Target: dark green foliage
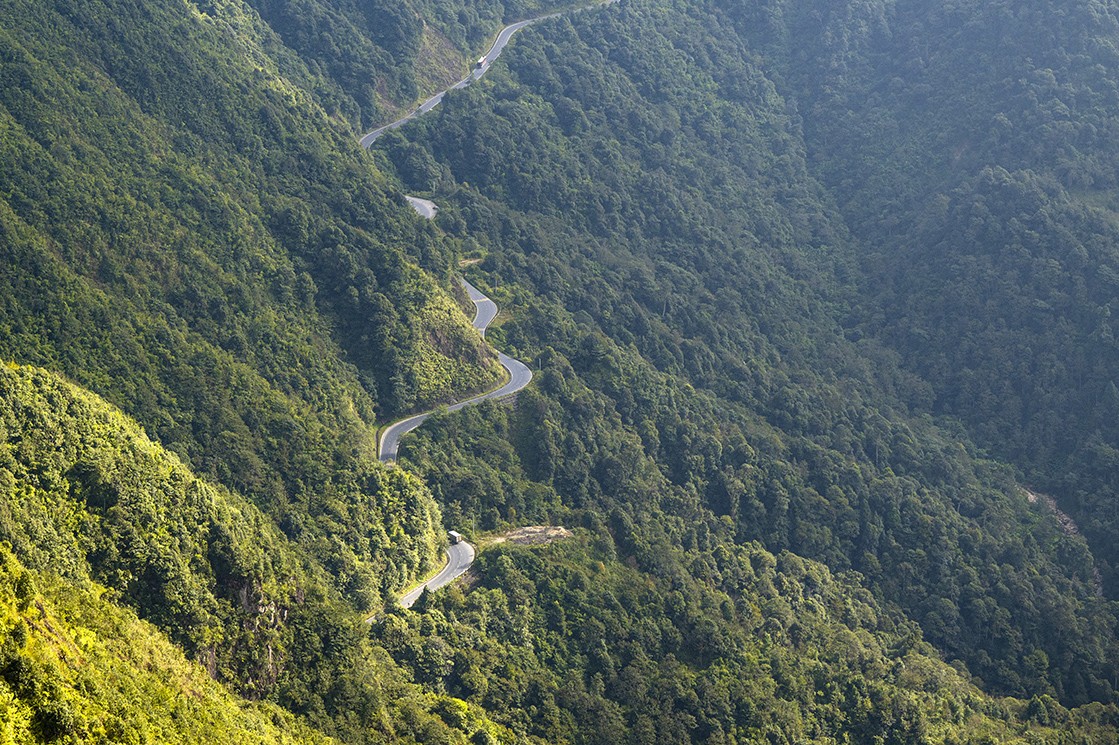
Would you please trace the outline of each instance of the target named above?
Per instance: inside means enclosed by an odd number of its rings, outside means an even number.
[[[523,33],[482,83],[450,95],[438,112],[360,152],[351,130],[368,127],[460,71],[503,22],[539,12],[554,3],[217,0],[164,4],[53,1],[8,3],[0,13],[0,357],[38,365],[0,370],[0,535],[35,573],[13,571],[0,656],[0,696],[37,740],[124,740],[129,727],[70,692],[66,668],[27,656],[40,587],[72,586],[133,607],[222,682],[284,707],[320,732],[347,742],[862,742],[1115,741],[1116,605],[1099,596],[1094,555],[1021,492],[1012,472],[970,443],[1005,440],[1004,454],[1106,506],[1116,458],[1109,312],[1111,247],[1110,20],[1088,4],[1040,35],[1056,9],[996,5],[929,10],[912,3],[833,6],[633,0],[545,22]],[[492,404],[434,419],[404,443],[404,470],[375,463],[375,424],[494,383],[493,355],[469,328],[452,280],[461,257],[486,257],[473,271],[506,312],[489,339],[533,364],[537,381],[511,406]],[[439,556],[442,517],[450,528],[482,532],[530,522],[571,524],[578,537],[538,552],[495,547],[482,554],[470,585],[423,596],[414,613],[381,606]],[[435,225],[415,218],[397,187],[434,192],[442,209]],[[60,372],[134,416],[176,459],[98,398],[61,381]],[[1096,544],[1110,533],[1110,512],[1085,525]],[[929,414],[962,413],[971,429]],[[381,610],[370,634],[358,612]]]
[[[1091,728],[1084,713],[1071,714],[1050,698],[997,711],[954,670],[933,658],[912,623],[880,609],[853,576],[833,577],[820,565],[786,554],[775,556],[750,543],[729,552],[716,533],[707,546],[676,549],[650,523],[639,540],[660,558],[656,574],[634,570],[611,555],[612,534],[601,524],[570,540],[538,550],[494,547],[481,555],[480,583],[464,594],[455,589],[437,595],[417,614],[389,615],[377,629],[395,659],[428,685],[485,705],[514,729],[550,741],[651,743],[660,742],[967,742],[988,733],[1004,742],[1027,733],[1043,742],[1059,742],[1060,734],[1048,727]]]
[[[60,370],[128,411],[196,470],[248,496],[312,555],[335,571],[337,585],[361,610],[377,604],[434,554],[430,503],[417,509],[407,496],[414,483],[375,470],[375,419],[443,401],[496,380],[496,366],[440,283],[449,279],[451,248],[412,214],[363,158],[347,132],[322,114],[310,91],[314,77],[257,18],[238,4],[221,3],[200,16],[189,3],[141,10],[129,3],[60,3],[6,5],[0,38],[8,81],[0,95],[0,356]],[[85,477],[74,473],[78,496],[96,509],[111,510],[113,495]],[[398,554],[400,524],[425,549]],[[224,40],[231,33],[245,43],[246,55],[227,55]]]
[[[557,5],[569,4],[558,0],[482,0],[474,3],[461,0],[346,0],[340,2],[277,0],[247,0],[287,46],[323,75],[316,89],[330,113],[340,115],[363,132],[393,119],[393,113],[415,101],[422,94],[442,89],[463,77],[474,59],[487,49],[500,25],[532,16]]]
[[[1113,381],[1119,357],[1109,320],[1118,287],[1115,139],[1119,134],[1119,95],[1115,75],[1119,41],[1113,9],[1105,3],[966,2],[948,7],[905,1],[842,4],[806,2],[770,3],[767,10],[776,20],[763,34],[756,15],[725,4],[727,13],[784,67],[789,95],[801,112],[814,170],[829,187],[856,237],[865,243],[866,293],[860,313],[861,332],[880,336],[932,385],[934,411],[960,416],[984,448],[1017,464],[1037,487],[1051,492],[1081,526],[1096,556],[1110,598],[1116,591],[1115,449],[1119,445]]]
[[[450,507],[486,527],[554,511],[556,504],[606,513],[619,508],[637,525],[651,513],[692,526],[726,515],[736,525],[736,537],[823,561],[836,571],[858,569],[883,600],[902,607],[948,657],[961,660],[991,689],[1018,694],[1050,692],[1069,702],[1114,699],[1115,608],[1096,595],[1093,560],[1080,538],[1062,535],[1047,514],[1029,506],[1007,470],[981,459],[958,428],[919,416],[932,400],[930,386],[903,370],[881,345],[843,331],[858,287],[850,236],[822,188],[811,179],[797,121],[734,29],[682,4],[674,9],[628,5],[537,27],[509,51],[508,72],[446,101],[441,111],[406,130],[413,146],[427,143],[455,183],[444,182],[445,226],[494,247],[486,264],[497,287],[517,283],[515,323],[502,328],[505,344],[538,351],[539,389],[549,403],[528,402],[519,456],[525,474],[555,488],[551,497],[506,476],[511,457],[497,444],[466,465],[446,457],[444,440],[412,457]],[[475,497],[499,487],[497,504],[490,508]],[[668,533],[675,544],[695,540],[684,527]]]

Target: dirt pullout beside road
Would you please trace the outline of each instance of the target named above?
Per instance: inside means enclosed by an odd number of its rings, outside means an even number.
[[[498,536],[479,540],[480,547],[484,548],[505,543],[527,546],[539,546],[574,537],[573,531],[561,526],[528,526],[510,530]],[[471,566],[462,576],[460,580],[462,588],[467,591],[471,589],[479,582],[481,578],[477,567]]]
[[[570,530],[560,526],[529,526],[512,530],[493,539],[489,545],[507,542],[519,545],[542,545],[574,536]]]
[[[1030,503],[1036,503],[1040,502],[1046,505],[1053,514],[1064,532],[1069,535],[1077,536],[1081,535],[1080,530],[1074,520],[1060,509],[1053,497],[1047,495],[1034,492],[1028,489],[1021,488]]]

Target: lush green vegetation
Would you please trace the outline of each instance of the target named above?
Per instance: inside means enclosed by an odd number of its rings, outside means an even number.
[[[5,743],[53,742],[58,743],[329,743],[329,739],[300,724],[291,715],[271,705],[249,704],[214,682],[203,668],[190,662],[154,628],[108,600],[106,589],[94,585],[80,589],[49,574],[35,573],[21,566],[9,549],[0,547],[0,739]]]
[[[388,121],[400,110],[425,95],[443,89],[464,77],[479,52],[487,49],[500,25],[539,14],[552,7],[571,4],[560,0],[405,0],[374,0],[370,3],[347,0],[340,2],[277,0],[249,0],[248,4],[254,8],[284,42],[324,78],[316,91],[327,111],[350,122],[363,132]]]
[[[664,519],[686,515],[690,525],[726,515],[736,524],[735,537],[826,562],[834,571],[859,570],[884,602],[901,606],[948,658],[959,660],[992,690],[1026,696],[1045,692],[1071,703],[1114,699],[1116,608],[1096,594],[1093,559],[1082,540],[1061,534],[1050,515],[1029,506],[1009,470],[982,459],[959,428],[921,416],[931,397],[928,384],[905,372],[879,343],[850,340],[843,330],[858,288],[852,241],[826,194],[811,177],[795,119],[731,24],[713,28],[705,8],[659,5],[649,8],[631,5],[536,28],[510,52],[508,71],[445,102],[439,113],[378,142],[391,160],[402,137],[429,148],[442,176],[435,189],[447,206],[439,221],[464,242],[492,247],[486,264],[497,287],[514,283],[522,292],[506,296],[517,320],[504,328],[506,341],[536,358],[544,402],[526,416],[526,473],[552,486],[565,506]],[[435,449],[412,461],[450,481],[434,488],[453,508],[462,483],[488,468],[474,461],[462,467]],[[515,485],[504,499],[524,514],[517,502],[532,490]],[[466,493],[483,493],[498,479],[491,478]],[[664,60],[680,60],[666,77]],[[671,540],[688,541],[685,528]]]
[[[650,525],[627,535],[643,556],[658,555],[657,572],[639,571],[614,557],[615,532],[599,521],[574,540],[541,549],[502,547],[482,553],[480,583],[464,593],[457,588],[430,598],[421,612],[387,616],[379,625],[384,645],[420,682],[484,704],[514,727],[552,742],[653,743],[667,742],[1061,742],[1065,727],[1081,736],[1108,737],[1114,711],[1097,706],[1069,712],[1047,695],[1028,702],[987,698],[932,654],[913,623],[881,609],[852,576],[835,578],[822,566],[785,553],[777,557],[751,542],[730,553],[722,544],[728,536],[710,535],[710,543],[681,551]]]
[[[20,702],[11,715],[13,726],[46,707],[57,698],[71,731],[95,737],[98,726],[117,726],[103,716],[106,706],[129,692],[118,679],[133,665],[142,665],[149,646],[136,647],[137,656],[116,660],[133,632],[163,658],[153,628],[110,608],[110,601],[126,605],[177,643],[197,664],[193,667],[172,659],[165,663],[183,674],[181,697],[196,698],[193,682],[206,673],[248,699],[269,699],[321,731],[347,742],[375,742],[420,731],[453,743],[478,730],[502,732],[475,710],[448,723],[439,712],[458,703],[418,690],[371,642],[361,611],[379,599],[368,591],[368,582],[387,582],[389,595],[413,573],[426,573],[437,552],[432,538],[438,512],[420,483],[402,470],[374,470],[363,488],[369,496],[362,513],[333,516],[340,523],[327,546],[312,552],[289,540],[259,510],[238,495],[198,479],[180,460],[149,440],[136,424],[97,398],[40,369],[5,364],[0,370],[0,538],[49,586],[57,611],[87,631],[97,657],[85,693],[91,713],[86,717],[81,695],[71,706],[68,691],[78,678],[49,660],[22,677],[25,664],[13,661],[25,636],[15,616],[3,628],[4,637],[16,640],[2,675]],[[167,691],[176,690],[174,678],[142,693],[161,707],[152,716],[184,717],[195,704],[166,704]],[[118,711],[128,732],[146,728],[143,697]],[[19,609],[39,632],[54,637],[49,620],[28,610],[26,591]],[[353,556],[393,553],[396,568],[362,563]],[[36,581],[8,558],[9,586]],[[74,643],[47,639],[66,662]],[[368,513],[381,517],[366,534],[356,532],[370,520]],[[150,686],[159,669],[147,670],[139,685]],[[229,711],[229,692],[213,716]],[[105,699],[97,687],[99,675],[106,675]],[[323,567],[312,562],[317,554],[331,557]],[[184,732],[198,732],[204,722],[184,726]],[[230,742],[214,729],[210,742]],[[225,728],[253,727],[230,719]],[[211,685],[205,696],[218,697],[219,688]],[[64,602],[65,587],[75,594]]]
[[[437,111],[361,152],[353,135],[459,73],[502,23],[560,5],[554,2],[193,0],[154,5],[131,0],[14,0],[0,11],[0,542],[0,725],[13,741],[327,740],[347,742],[1116,742],[1119,607],[1112,599],[1116,428],[1109,304],[1113,293],[1113,24],[1105,6],[1019,8],[1007,2],[932,10],[915,4],[633,0],[548,21],[523,32],[481,84],[451,94]],[[500,376],[491,350],[471,331],[454,277],[462,257],[484,259],[468,271],[504,310],[489,340],[532,364],[536,381],[517,401],[438,416],[404,442],[401,469],[376,463],[376,426],[489,386]],[[577,537],[542,549],[491,547],[466,583],[400,611],[393,593],[438,562],[444,527],[487,532],[540,521],[571,525]],[[1075,508],[1089,540],[1068,532],[1018,488],[1022,472]],[[434,224],[415,217],[400,190],[428,192],[442,208]]]
[[[1119,128],[1119,98],[1115,75],[1119,46],[1114,8],[1104,2],[1062,3],[966,2],[948,8],[906,1],[855,3],[841,13],[817,2],[768,3],[751,12],[725,3],[726,13],[784,66],[786,91],[801,113],[814,172],[826,183],[854,235],[864,243],[865,297],[851,323],[854,332],[883,338],[930,386],[932,410],[959,416],[987,451],[1015,463],[1034,487],[1052,493],[1089,538],[1110,597],[1119,589],[1117,528],[1119,424],[1115,383],[1119,354],[1110,321],[1119,280],[1115,141]]]
[[[424,500],[421,513],[403,512],[415,501],[401,482],[387,482],[375,465],[375,421],[491,384],[500,371],[442,286],[451,287],[449,246],[406,209],[382,177],[365,163],[348,130],[327,119],[309,91],[313,76],[246,7],[224,3],[208,16],[190,4],[158,7],[143,21],[132,3],[17,3],[6,8],[0,39],[5,60],[0,88],[0,178],[5,186],[0,212],[0,356],[56,369],[125,409],[195,470],[249,497],[321,563],[334,565],[339,587],[362,608],[399,586],[418,563],[378,534],[394,524],[433,513]],[[247,45],[245,55],[224,54],[230,33]],[[438,535],[432,528],[423,539],[428,547]]]

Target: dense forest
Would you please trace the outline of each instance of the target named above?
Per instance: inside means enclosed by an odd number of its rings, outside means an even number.
[[[1119,284],[1115,139],[1119,129],[1119,91],[1113,70],[1119,57],[1119,18],[1112,4],[1095,2],[1029,4],[1004,2],[964,5],[947,10],[912,2],[854,4],[846,15],[812,2],[774,5],[767,10],[787,19],[777,27],[760,24],[758,15],[728,8],[740,28],[785,62],[784,83],[802,115],[813,171],[828,187],[847,223],[862,244],[863,298],[849,322],[851,333],[872,335],[888,344],[930,387],[930,410],[962,418],[976,441],[990,453],[1015,464],[1032,486],[1052,493],[1086,533],[1111,596],[1119,592],[1115,466],[1119,439],[1116,379],[1119,356],[1109,320]]]
[[[906,371],[882,343],[845,333],[858,270],[846,225],[812,176],[795,120],[731,27],[716,37],[700,11],[677,7],[673,21],[624,6],[618,12],[556,24],[512,50],[507,75],[493,79],[492,90],[472,90],[411,130],[450,176],[445,199],[458,208],[439,219],[465,239],[521,249],[490,253],[494,282],[532,288],[531,298],[506,333],[512,344],[549,355],[538,391],[549,399],[534,417],[553,431],[526,433],[525,443],[555,443],[543,476],[571,506],[633,510],[650,517],[652,499],[691,521],[729,516],[737,536],[862,573],[883,599],[901,606],[948,657],[962,662],[992,689],[1021,696],[1044,690],[1066,701],[1111,700],[1115,660],[1115,609],[1097,594],[1094,560],[1081,539],[1061,534],[1052,518],[1030,507],[1011,470],[985,460],[958,427],[929,420],[930,384]],[[580,382],[602,396],[600,410],[617,417],[615,438],[604,435],[602,420],[563,400],[569,387],[550,388],[552,358],[569,365]],[[686,60],[669,79],[648,56]],[[655,471],[635,467],[641,451],[657,464]],[[394,134],[378,145],[392,158]],[[443,488],[452,504],[459,486]],[[516,148],[489,146],[505,138]]]
[[[544,0],[350,1],[192,0],[154,7],[132,0],[15,2],[0,9],[0,741],[22,742],[829,743],[1119,742],[1115,343],[1108,321],[1115,290],[1116,16],[1111,6],[880,2],[626,0],[559,15],[522,31],[484,77],[363,152],[357,137],[461,77],[503,24],[575,5]],[[435,416],[403,441],[399,467],[377,462],[377,430],[395,417],[458,400],[501,381],[493,346],[530,363],[535,382],[513,400]],[[480,553],[465,579],[402,610],[397,594],[438,567],[447,528],[466,532]],[[461,270],[503,309],[484,341],[471,329]],[[572,536],[538,547],[504,541],[506,530],[534,524],[566,525]],[[415,216],[402,195],[430,197],[441,208],[433,222]],[[1052,494],[1068,521],[1024,488]]]

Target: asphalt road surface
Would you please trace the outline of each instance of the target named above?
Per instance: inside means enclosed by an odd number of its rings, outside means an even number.
[[[415,110],[395,121],[375,129],[366,134],[359,140],[362,148],[368,148],[384,133],[401,126],[428,112],[437,106],[448,92],[466,87],[472,82],[481,78],[489,69],[516,32],[537,22],[556,17],[568,11],[560,11],[508,25],[500,31],[494,43],[482,59],[482,64],[474,68],[469,75],[447,89],[428,98]],[[596,4],[597,6],[614,4],[620,0],[607,0]]]
[[[470,298],[477,308],[475,317],[473,321],[473,326],[480,332],[483,337],[488,326],[497,315],[497,307],[495,303],[476,288],[464,280],[460,280],[463,286],[467,291]]]
[[[432,201],[412,196],[404,196],[411,207],[422,217],[429,220],[434,219],[438,208]]]
[[[509,381],[499,388],[446,407],[448,411],[455,411],[467,406],[476,405],[486,400],[500,398],[511,395],[526,387],[532,378],[532,371],[521,362],[499,352],[498,359],[510,376]],[[399,421],[388,427],[382,435],[379,448],[379,459],[383,462],[395,461],[401,437],[420,426],[434,412],[426,412]],[[484,336],[486,329],[497,313],[496,304],[465,280],[460,280],[478,309],[472,325]]]
[[[383,133],[400,126],[431,110],[442,101],[447,92],[465,87],[485,74],[517,31],[535,22],[561,15],[558,12],[508,25],[502,29],[490,50],[471,74],[448,89],[424,101],[416,110],[396,121],[367,133],[359,142],[366,149]],[[425,588],[434,591],[452,582],[466,572],[473,562],[476,554],[474,547],[464,540],[447,548],[447,565],[435,577],[404,595],[398,602],[402,607],[409,608],[418,600]],[[496,399],[511,395],[526,387],[533,377],[528,366],[498,351],[499,361],[509,374],[510,380],[498,389],[449,406],[448,410],[453,411],[491,399]],[[399,421],[384,431],[379,446],[379,459],[384,462],[395,461],[401,437],[420,426],[433,412],[428,412]],[[487,327],[497,315],[497,305],[464,279],[460,280],[477,309],[473,325],[484,337]],[[432,201],[406,196],[408,203],[424,218],[433,220],[437,208]],[[601,5],[608,5],[619,0],[605,0]]]
[[[515,23],[503,28],[492,46],[483,58],[484,62],[472,70],[470,74],[449,88],[428,98],[415,110],[393,122],[373,130],[362,137],[360,143],[362,147],[368,148],[385,132],[395,129],[435,108],[448,92],[466,87],[472,82],[481,78],[489,69],[516,32],[527,26],[542,20],[560,15],[553,13],[548,15]]]
[[[475,550],[472,545],[464,541],[449,546],[447,550],[447,563],[443,570],[432,579],[409,592],[400,598],[398,602],[403,608],[410,608],[420,597],[425,587],[430,591],[435,591],[450,583],[465,573],[472,563],[475,557]]]

